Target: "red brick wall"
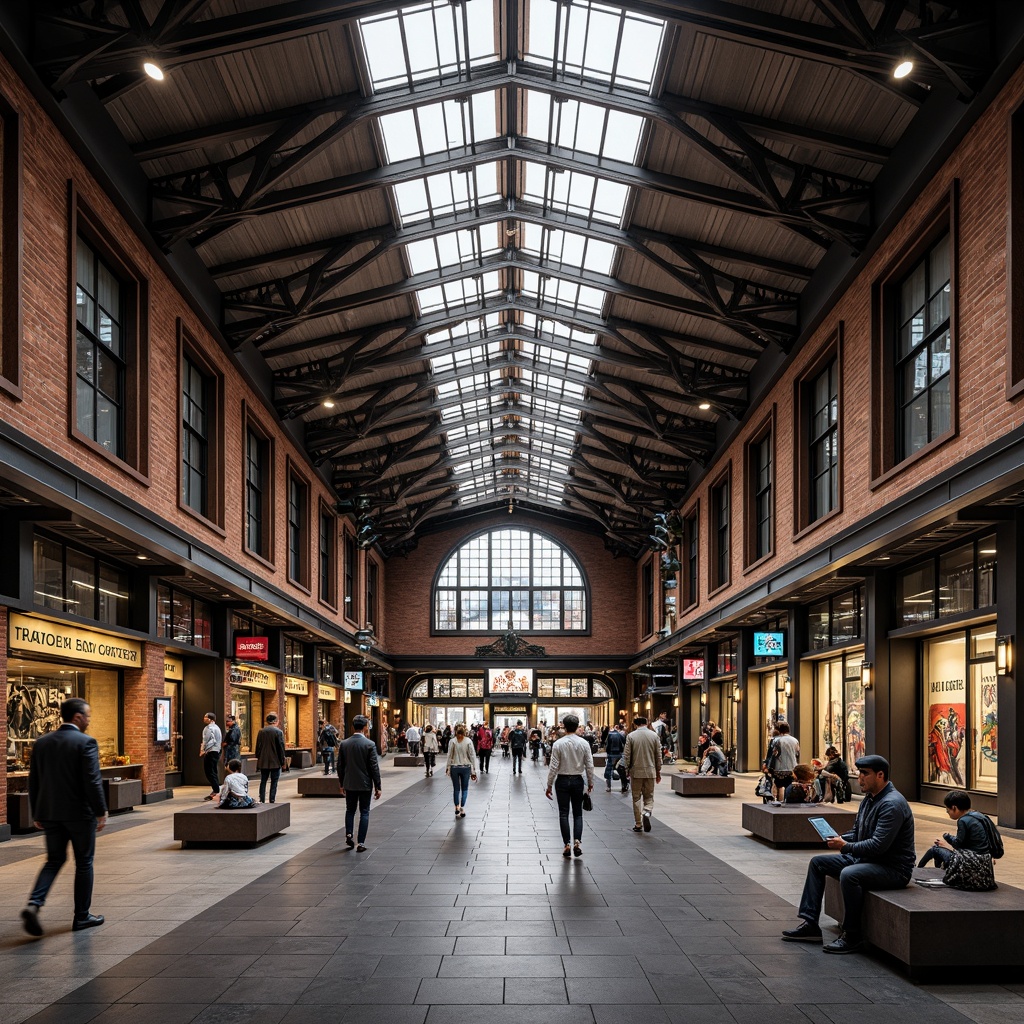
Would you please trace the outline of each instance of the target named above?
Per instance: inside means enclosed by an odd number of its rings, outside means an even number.
[[[750,501],[736,467],[743,466],[743,447],[764,416],[757,412],[711,468],[682,511],[689,512],[700,499],[700,601],[677,625],[706,615],[717,604],[780,570],[792,559],[954,465],[1024,422],[1024,404],[1005,398],[1008,370],[1006,355],[1007,318],[1008,116],[1024,99],[1024,68],[1020,69],[920,195],[777,382],[761,399],[760,410],[776,404],[775,554],[745,573],[741,514]],[[872,285],[895,258],[919,237],[930,213],[950,190],[954,179],[959,179],[959,431],[956,437],[872,489],[870,440],[878,430],[871,413]],[[793,488],[794,458],[798,443],[794,436],[794,383],[812,363],[841,323],[843,328],[842,381],[842,447],[843,507],[839,514],[798,540]],[[732,584],[709,601],[708,486],[731,458],[732,462]]]
[[[580,563],[590,588],[592,635],[583,637],[553,636],[538,640],[551,655],[629,654],[635,649],[635,610],[629,596],[634,590],[634,562],[625,558],[615,559],[605,548],[601,538],[553,524],[548,520],[533,520],[527,513],[517,512],[513,517],[501,512],[479,521],[477,528],[516,526],[537,529],[566,547]],[[388,626],[388,649],[398,652],[414,651],[425,654],[473,655],[476,647],[492,641],[502,630],[468,636],[431,636],[431,589],[437,569],[467,535],[463,528],[424,536],[410,556],[391,558],[385,566],[388,599],[383,605]]]
[[[124,739],[123,753],[130,755],[132,764],[141,764],[143,768],[143,792],[150,793],[165,790],[166,753],[163,746],[157,746],[154,736],[154,698],[164,694],[164,647],[148,642],[144,647],[143,667],[139,669],[125,669],[123,673],[124,683],[123,721]]]

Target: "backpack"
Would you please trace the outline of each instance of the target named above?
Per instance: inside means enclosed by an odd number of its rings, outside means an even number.
[[[1000,859],[1004,854],[1004,847],[1001,836],[991,819],[986,814],[974,810],[967,812],[974,815],[982,821],[988,836],[989,852],[993,859]]]
[[[337,731],[333,725],[327,725],[322,732],[322,746],[335,747],[337,742]]]
[[[493,735],[490,730],[481,729],[478,733],[478,747],[482,750],[489,750],[493,749]]]

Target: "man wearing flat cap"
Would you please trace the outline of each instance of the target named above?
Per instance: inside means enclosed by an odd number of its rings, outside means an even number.
[[[862,950],[861,919],[864,892],[904,888],[909,884],[916,859],[913,815],[906,800],[889,781],[890,764],[880,755],[867,755],[855,761],[863,797],[852,831],[828,840],[826,845],[837,854],[815,856],[809,863],[798,914],[802,921],[798,927],[782,932],[783,941],[822,943],[822,933],[818,923],[827,877],[838,877],[844,903],[844,915],[840,937],[823,947],[825,952],[841,954]]]

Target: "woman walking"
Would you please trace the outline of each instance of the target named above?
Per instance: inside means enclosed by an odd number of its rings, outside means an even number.
[[[581,842],[583,829],[583,803],[584,789],[588,793],[593,791],[594,777],[593,755],[590,744],[577,734],[579,719],[574,715],[567,715],[563,721],[565,733],[552,744],[546,792],[547,799],[551,799],[553,785],[558,804],[560,828],[564,844],[563,857],[582,856]],[[571,807],[573,817],[572,842],[570,847],[569,811]]]
[[[470,780],[476,780],[476,754],[472,741],[467,738],[465,725],[459,722],[455,728],[455,734],[448,747],[446,772],[452,779],[455,814],[456,818],[465,818],[465,807]]]
[[[452,736],[452,731],[451,726],[446,723],[444,730],[441,733],[439,737],[441,752],[446,755]]]
[[[439,747],[437,734],[432,725],[428,723],[424,728],[421,744],[425,763],[426,773],[426,777],[432,776],[436,761],[436,757]]]

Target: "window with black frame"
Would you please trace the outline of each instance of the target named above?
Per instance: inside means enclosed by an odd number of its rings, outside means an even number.
[[[210,518],[208,482],[210,429],[209,406],[212,388],[210,380],[188,355],[184,353],[181,366],[182,392],[181,457],[182,461],[181,482],[181,499],[184,504],[201,515]]]
[[[130,577],[126,571],[93,555],[52,538],[37,534],[33,543],[33,604],[116,626],[130,626]]]
[[[839,458],[838,439],[838,361],[833,358],[811,383],[809,391],[810,406],[809,427],[809,522],[814,522],[838,507]]]
[[[711,489],[712,525],[711,537],[712,545],[712,566],[713,570],[711,586],[712,591],[730,583],[731,575],[730,527],[730,484],[727,478]]]
[[[968,544],[956,547],[906,569],[898,575],[896,583],[896,628],[972,614],[976,610],[994,607],[996,600],[996,534],[990,534]]]

